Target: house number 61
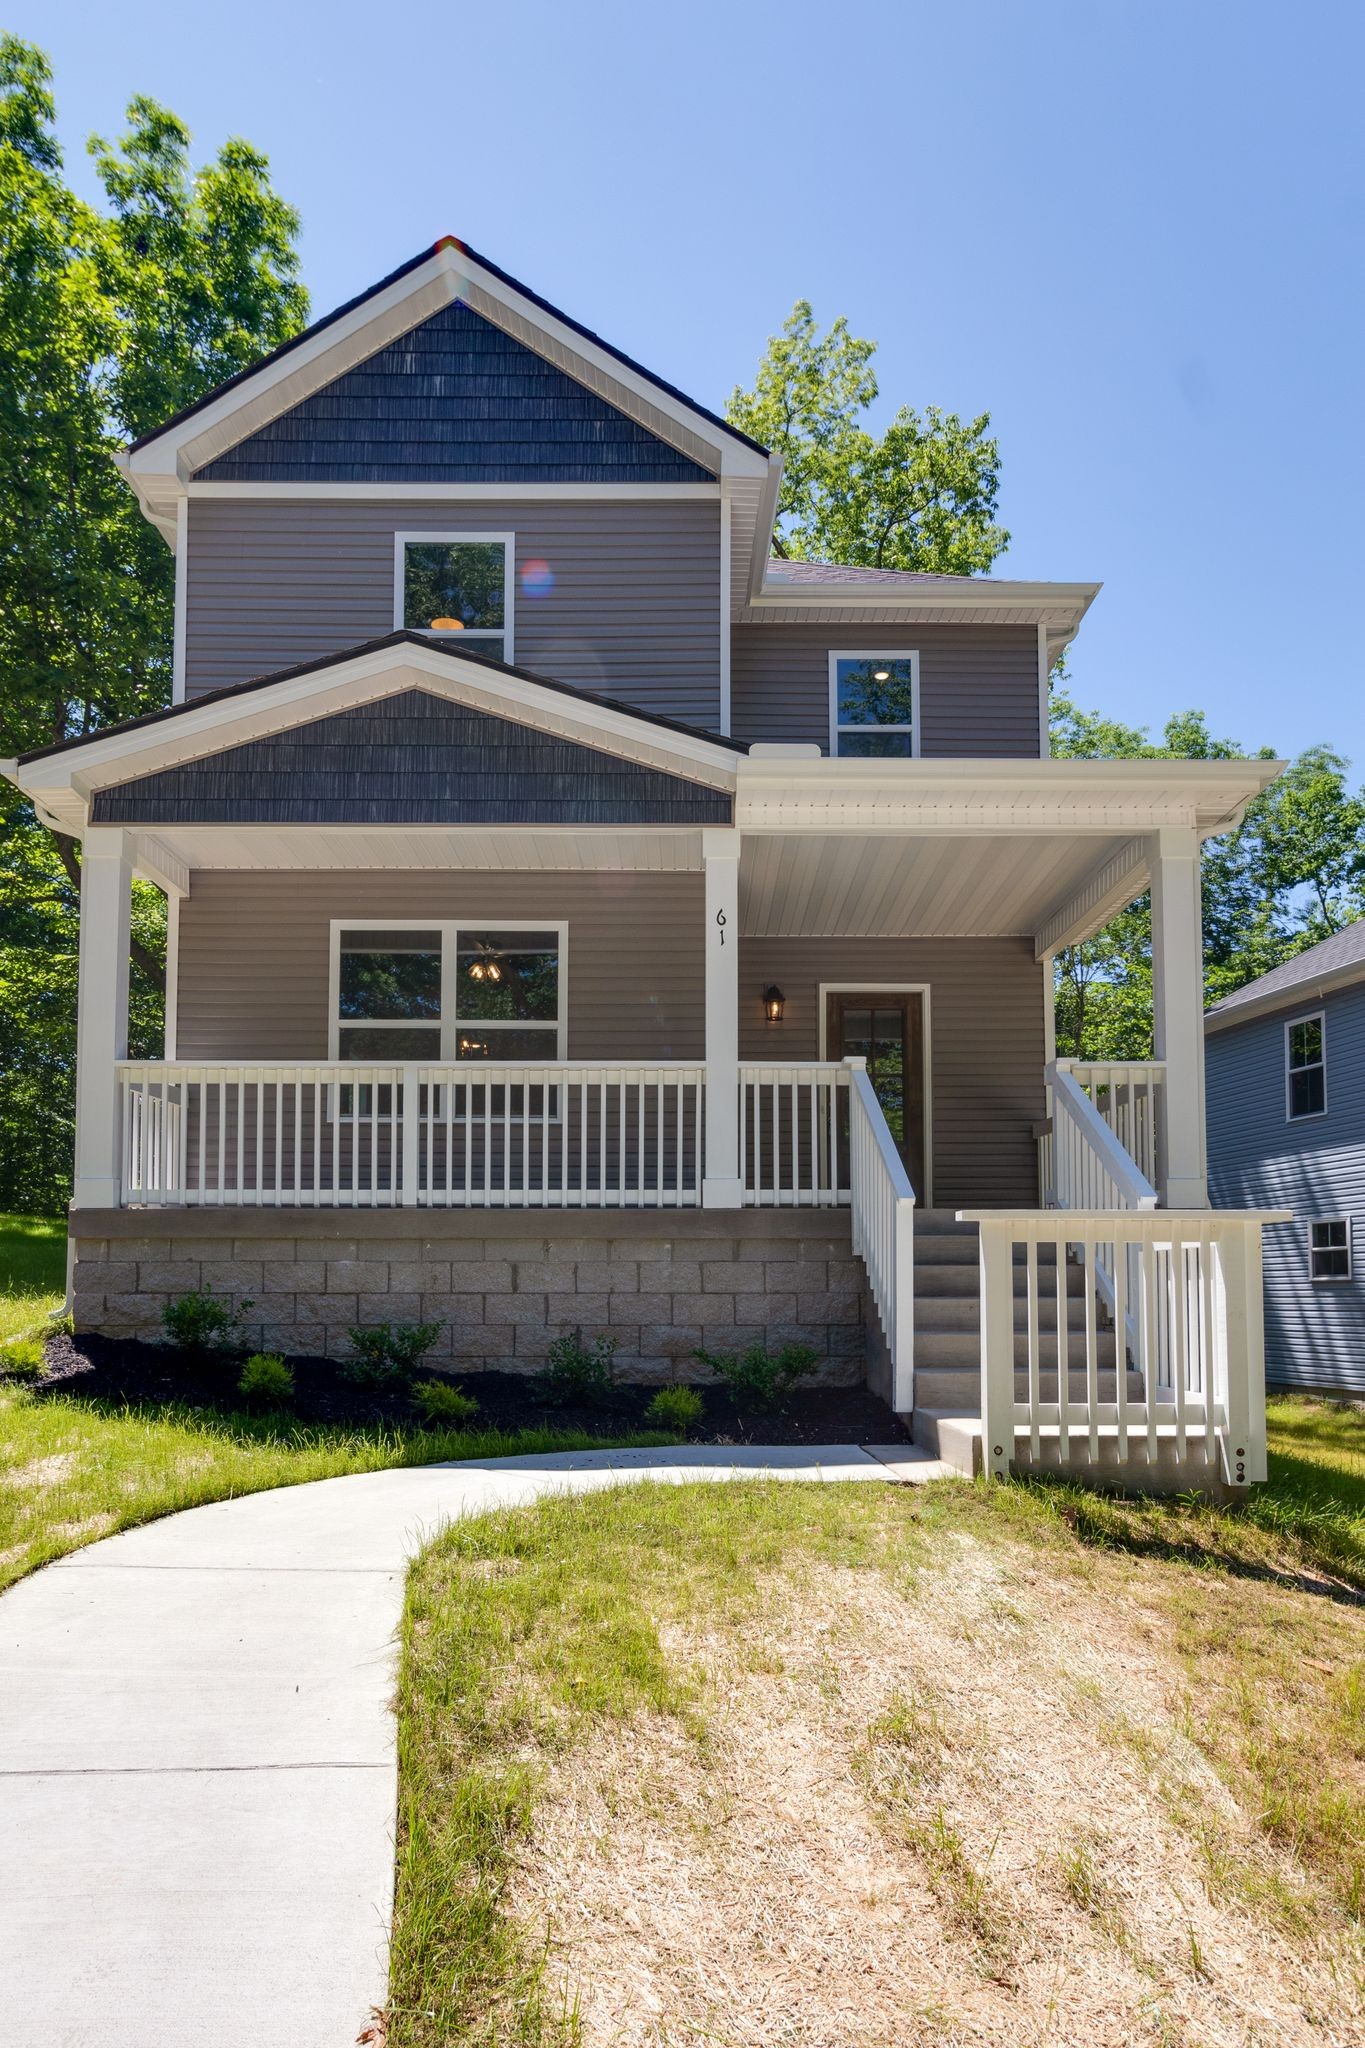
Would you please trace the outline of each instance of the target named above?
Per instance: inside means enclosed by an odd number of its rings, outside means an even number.
[[[725,943],[725,929],[727,922],[726,914],[722,908],[716,912],[715,922],[719,930],[719,942],[722,948]]]

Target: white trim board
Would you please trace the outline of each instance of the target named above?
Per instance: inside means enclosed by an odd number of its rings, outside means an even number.
[[[723,492],[720,482],[658,484],[530,482],[441,483],[252,481],[191,481],[183,487],[188,500],[309,501],[446,502],[585,501],[652,502],[717,501]]]
[[[915,1190],[917,1202],[925,1209],[933,1205],[934,1150],[933,1145],[934,1107],[932,1080],[931,983],[883,983],[860,980],[847,982],[817,984],[818,1021],[818,1058],[823,1063],[827,1058],[827,997],[839,994],[918,995],[922,1004],[922,1069],[925,1188]]]

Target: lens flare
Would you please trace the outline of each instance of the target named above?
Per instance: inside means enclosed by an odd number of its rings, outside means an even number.
[[[520,576],[523,593],[530,598],[548,595],[553,589],[555,580],[554,573],[547,561],[533,558],[522,565]]]

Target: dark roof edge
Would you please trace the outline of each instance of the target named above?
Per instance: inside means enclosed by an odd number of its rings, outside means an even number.
[[[558,308],[454,236],[442,236],[435,244],[397,267],[379,281],[314,322],[245,369],[237,373],[127,446],[130,454],[150,444],[375,297],[425,263],[446,246],[455,247],[483,269],[524,298],[706,421],[766,458],[769,450]]]
[[[172,720],[206,704],[227,701],[399,645],[414,645],[524,681],[582,703],[620,713],[687,738],[703,740],[743,756],[749,752],[748,744],[531,671],[464,648],[456,648],[407,628],[330,655],[206,693],[137,717],[17,755],[17,766],[84,747],[114,736]]]

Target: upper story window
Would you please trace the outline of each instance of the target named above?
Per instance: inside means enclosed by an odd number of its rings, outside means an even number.
[[[395,626],[467,640],[472,650],[511,661],[515,536],[508,534],[400,534],[395,535]]]
[[[1325,1093],[1325,1046],[1323,1013],[1292,1021],[1285,1026],[1287,1119],[1291,1120],[1323,1114],[1326,1108]]]
[[[833,651],[830,655],[831,753],[845,757],[909,758],[919,754],[919,658],[917,652],[866,653]]]
[[[514,923],[502,925],[396,925],[384,929],[333,925],[333,1001],[331,1057],[372,1063],[476,1061],[538,1063],[565,1057],[565,926]]]

